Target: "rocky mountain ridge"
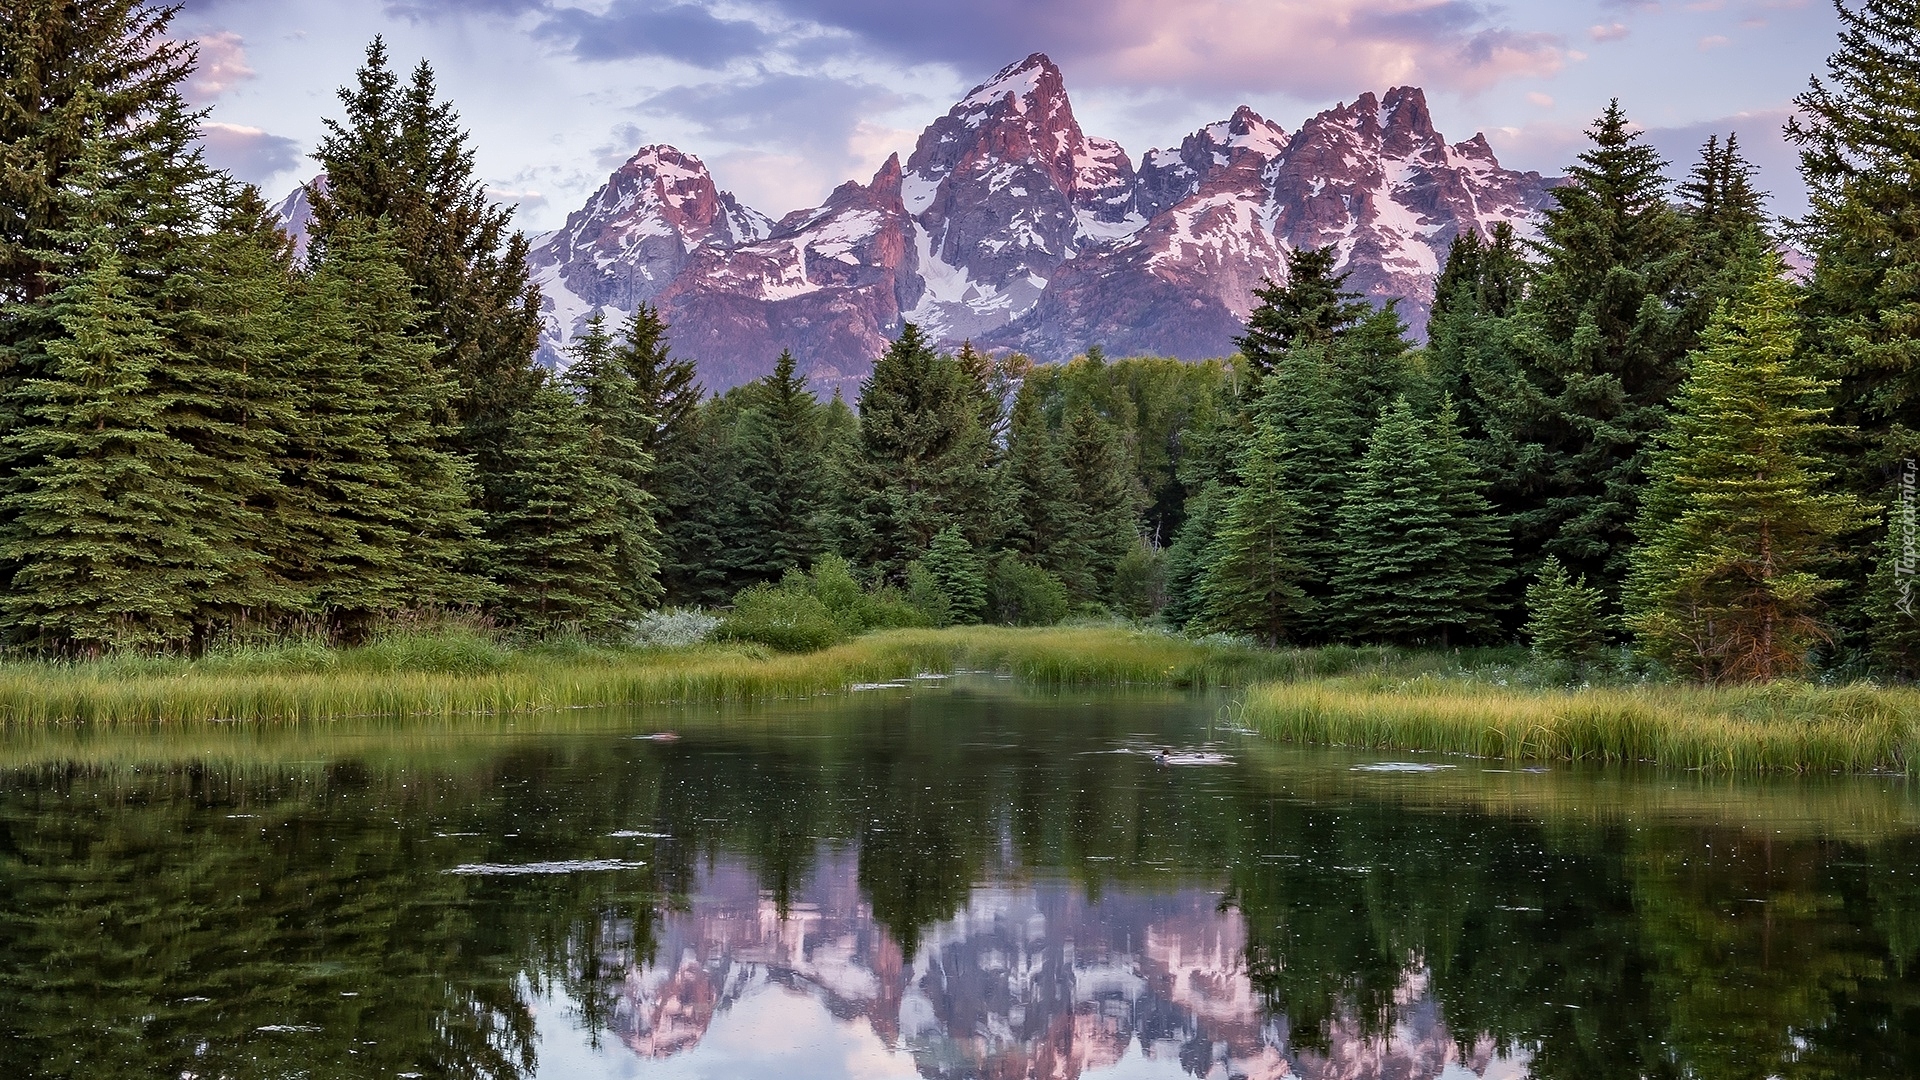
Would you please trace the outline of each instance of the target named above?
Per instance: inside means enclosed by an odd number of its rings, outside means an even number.
[[[1074,115],[1061,71],[1036,53],[981,84],[925,129],[906,162],[891,157],[867,183],[843,183],[822,205],[770,219],[718,189],[701,160],[670,146],[643,146],[559,229],[535,239],[529,261],[547,312],[542,362],[564,366],[566,344],[596,309],[616,320],[641,302],[656,304],[671,324],[675,351],[697,360],[707,388],[721,390],[765,375],[782,349],[791,349],[819,390],[853,390],[904,322],[912,321],[941,343],[1023,351],[1041,360],[1062,360],[1097,344],[1113,355],[1154,354],[1193,359],[1229,354],[1263,280],[1283,278],[1286,251],[1334,244],[1354,286],[1378,304],[1396,300],[1415,333],[1422,332],[1440,262],[1455,236],[1508,222],[1529,235],[1551,184],[1538,174],[1503,169],[1483,136],[1451,144],[1435,129],[1422,90],[1403,86],[1322,112],[1291,133],[1247,107],[1135,162],[1118,143],[1085,134]]]

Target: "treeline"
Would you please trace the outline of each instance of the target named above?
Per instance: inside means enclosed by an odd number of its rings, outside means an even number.
[[[201,119],[179,95],[194,54],[165,36],[171,13],[138,0],[29,0],[1,28],[0,299],[0,632],[11,647],[77,654],[116,648],[191,648],[236,628],[319,624],[346,640],[406,611],[472,609],[526,632],[612,636],[657,604],[734,606],[734,633],[796,646],[877,625],[982,621],[1034,624],[1097,611],[1287,643],[1465,644],[1525,640],[1576,676],[1616,644],[1700,679],[1763,679],[1808,669],[1912,675],[1920,650],[1911,604],[1912,515],[1900,492],[1916,449],[1914,152],[1911,96],[1920,0],[1843,10],[1844,39],[1792,125],[1815,206],[1805,222],[1774,222],[1734,140],[1712,141],[1680,184],[1616,106],[1607,110],[1531,241],[1504,226],[1456,241],[1441,273],[1426,344],[1415,347],[1398,315],[1347,292],[1332,249],[1294,252],[1285,283],[1264,287],[1236,357],[1199,364],[1086,355],[1062,366],[935,348],[908,325],[849,403],[813,396],[786,355],[767,378],[709,398],[653,308],[578,335],[564,376],[534,366],[540,305],[525,268],[526,243],[473,177],[472,149],[425,63],[403,79],[376,40],[316,155],[325,173],[303,259],[270,220],[258,193],[205,166],[194,148]],[[1812,272],[1795,278],[1781,258],[1790,247],[1813,255]]]

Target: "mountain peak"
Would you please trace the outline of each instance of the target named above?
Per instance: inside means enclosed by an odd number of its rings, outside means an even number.
[[[956,106],[956,110],[968,110],[989,107],[1005,100],[1011,95],[1015,103],[1015,111],[1025,111],[1020,104],[1031,99],[1064,95],[1064,81],[1061,71],[1045,54],[1035,52],[1020,62],[1006,66],[991,79],[977,86]]]

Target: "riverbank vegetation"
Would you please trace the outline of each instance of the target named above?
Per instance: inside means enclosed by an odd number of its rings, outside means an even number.
[[[1729,687],[1793,678],[1902,680],[1916,674],[1910,509],[1898,502],[1920,411],[1904,282],[1913,278],[1905,127],[1859,118],[1913,113],[1902,59],[1920,55],[1919,3],[1841,10],[1842,42],[1793,123],[1815,209],[1797,224],[1773,219],[1734,140],[1711,140],[1681,178],[1616,104],[1598,118],[1530,242],[1508,227],[1459,236],[1439,273],[1424,342],[1397,311],[1348,291],[1335,249],[1300,248],[1258,293],[1236,355],[1200,363],[1085,353],[1058,365],[937,343],[905,323],[851,401],[817,398],[797,357],[761,358],[766,377],[710,395],[655,307],[581,313],[557,370],[541,365],[541,297],[528,280],[526,243],[476,180],[468,137],[425,63],[403,77],[376,40],[328,124],[302,243],[283,233],[258,194],[205,165],[193,147],[204,118],[182,96],[195,48],[167,36],[173,9],[116,0],[95,5],[28,3],[3,44],[36,60],[1,78],[0,137],[19,159],[0,233],[0,643],[14,658],[3,700],[14,719],[442,713],[810,692],[983,656],[1036,677],[1181,681],[1221,663],[1243,673],[1362,651],[1532,647],[1537,670],[1578,685],[1628,650],[1641,676]],[[1352,690],[1355,711],[1335,724],[1326,687],[1313,702],[1258,698],[1292,737],[1407,742],[1486,752],[1706,761],[1711,737],[1671,744],[1585,735],[1574,714],[1598,708],[1634,731],[1659,724],[1599,693],[1452,705],[1460,729],[1384,735],[1418,693]],[[1820,690],[1807,708],[1850,729],[1731,762],[1887,762],[1892,727]],[[1046,625],[1115,617],[1199,637],[1225,635],[1293,652],[1142,638],[1128,644],[935,627]],[[719,612],[718,644],[683,652],[632,649],[662,604]],[[386,629],[425,612],[456,612],[510,639],[413,638]],[[1741,696],[1672,690],[1678,713],[1720,715]],[[1789,241],[1814,257],[1811,276],[1791,277],[1779,252]]]

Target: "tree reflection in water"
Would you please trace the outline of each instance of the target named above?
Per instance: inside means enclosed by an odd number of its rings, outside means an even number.
[[[889,1074],[1003,1078],[1095,1075],[1124,1058],[1128,1075],[1371,1077],[1888,1077],[1920,1074],[1920,809],[1899,781],[1734,783],[1687,777],[1499,776],[1468,764],[1443,781],[1352,774],[1350,757],[1237,743],[1210,730],[1211,708],[1148,700],[1033,699],[964,688],[686,725],[673,744],[595,733],[427,740],[166,742],[131,753],[19,748],[0,777],[0,1076],[213,1077],[639,1075],[750,1052],[769,1062],[792,1049],[791,1077],[850,1075],[856,1067],[803,1044],[802,1020]],[[638,868],[549,875],[449,874],[456,867],[563,860],[643,862]],[[1163,768],[1140,749],[1226,739],[1231,766]]]

